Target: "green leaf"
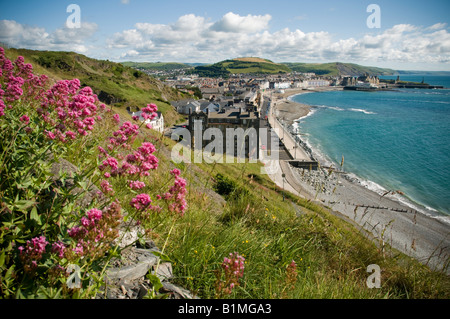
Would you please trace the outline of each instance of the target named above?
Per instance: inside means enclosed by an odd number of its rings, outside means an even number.
[[[153,287],[156,292],[160,290],[163,286],[163,285],[160,280],[156,275],[149,273],[146,277],[148,278]]]
[[[25,211],[27,210],[34,205],[38,203],[37,202],[29,200],[16,200],[16,201],[13,205],[15,208],[16,209],[20,211]]]
[[[5,250],[0,256],[0,268],[3,267],[3,266],[5,262],[6,254]]]
[[[79,181],[76,183],[77,185],[78,186],[84,190],[86,190],[87,192],[88,188],[88,182],[84,181]]]
[[[5,275],[4,277],[6,281],[7,280],[11,278],[15,267],[15,265],[12,265],[8,270]]]
[[[42,223],[40,218],[37,212],[37,210],[36,206],[34,206],[31,211],[30,216],[31,219],[36,221],[38,224],[39,225],[43,224]]]

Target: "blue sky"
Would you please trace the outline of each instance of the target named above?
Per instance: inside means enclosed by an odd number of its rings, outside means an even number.
[[[127,60],[140,61],[214,62],[240,56],[257,56],[270,59],[276,62],[350,62],[399,69],[434,70],[450,70],[450,43],[449,24],[450,0],[408,1],[361,0],[355,1],[252,0],[205,1],[201,0],[182,1],[178,0],[154,1],[132,0],[6,1],[0,2],[0,42],[16,47],[44,50],[62,50],[75,51],[95,58],[123,61]],[[66,22],[71,13],[65,11],[72,2],[80,7],[81,28],[68,28]],[[366,11],[369,4],[377,4],[380,9],[381,28],[368,28],[367,19],[371,14]]]

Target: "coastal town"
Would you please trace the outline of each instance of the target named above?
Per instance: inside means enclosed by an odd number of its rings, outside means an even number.
[[[259,158],[259,149],[271,149],[270,141],[264,141],[260,143],[259,128],[276,128],[276,132],[281,132],[276,144],[280,147],[280,158],[293,161],[294,165],[308,165],[317,166],[317,162],[313,159],[311,154],[306,154],[301,145],[301,140],[293,137],[290,133],[292,121],[287,121],[283,118],[279,119],[280,113],[277,109],[277,102],[289,102],[281,97],[287,93],[291,95],[305,91],[336,89],[342,89],[342,86],[335,86],[342,83],[331,82],[327,79],[317,77],[312,73],[306,74],[272,75],[264,75],[257,77],[251,74],[242,74],[233,76],[229,79],[193,77],[189,78],[179,77],[175,80],[168,80],[165,84],[194,95],[194,91],[185,88],[197,87],[201,93],[199,100],[194,98],[171,102],[177,112],[185,116],[186,120],[186,127],[194,136],[194,122],[202,122],[201,126],[204,131],[209,128],[218,128],[226,138],[226,128],[236,129],[240,128],[247,130],[254,127],[257,137],[257,141],[252,150],[247,140],[244,148],[247,159],[252,154]],[[230,142],[224,139],[224,145]],[[202,149],[205,145],[205,141],[203,141]]]
[[[165,135],[176,140],[181,140],[186,137],[176,134],[181,131],[188,132],[190,138],[189,143],[192,149],[204,149],[211,140],[207,138],[199,144],[195,145],[195,130],[200,127],[202,134],[212,127],[222,132],[224,150],[231,146],[234,153],[225,155],[237,156],[239,147],[237,139],[227,140],[226,128],[231,128],[235,133],[239,130],[256,132],[256,143],[251,144],[251,138],[243,140],[244,157],[248,159],[257,158],[264,166],[264,172],[282,189],[300,197],[312,199],[330,207],[339,217],[358,223],[374,236],[379,236],[393,219],[402,218],[398,223],[407,223],[408,232],[401,228],[391,230],[398,241],[394,245],[397,249],[411,253],[408,245],[415,242],[412,235],[416,219],[420,218],[433,232],[433,238],[430,242],[437,243],[444,226],[438,223],[432,223],[415,209],[399,201],[395,192],[378,193],[373,191],[353,174],[346,172],[339,165],[326,167],[308,145],[294,123],[311,112],[311,106],[295,102],[290,98],[294,95],[325,91],[352,90],[368,91],[385,90],[408,87],[423,88],[437,88],[424,83],[414,83],[402,82],[399,77],[392,81],[383,81],[377,76],[357,76],[323,77],[311,73],[307,74],[268,75],[236,74],[227,79],[196,77],[180,77],[176,79],[166,80],[166,84],[181,90],[197,87],[196,97],[171,103],[175,110],[185,117],[185,122],[174,127],[165,129]],[[428,251],[433,244],[416,242],[413,254],[419,256],[418,252]],[[427,261],[435,266],[439,264],[440,257],[432,254]],[[266,130],[271,133],[272,139],[259,135]]]
[[[291,102],[290,97],[294,95],[318,91],[341,90],[367,91],[390,90],[398,88],[442,88],[425,83],[403,82],[398,75],[396,80],[381,79],[376,74],[327,76],[309,72],[305,73],[293,71],[289,73],[232,73],[225,77],[218,76],[205,77],[195,73],[195,69],[180,68],[166,71],[142,70],[152,76],[162,79],[167,86],[188,94],[190,98],[170,102],[174,110],[185,118],[185,122],[170,128],[164,127],[164,119],[161,113],[154,119],[148,122],[154,129],[176,140],[180,140],[184,137],[176,132],[180,129],[187,129],[190,133],[190,144],[192,148],[204,149],[210,140],[202,140],[201,145],[195,145],[194,138],[196,125],[203,132],[210,128],[220,129],[223,139],[223,145],[228,149],[232,141],[227,141],[227,129],[255,130],[255,143],[251,143],[249,139],[244,139],[240,154],[247,158],[261,159],[262,151],[271,153],[276,145],[277,159],[287,160],[294,167],[317,169],[319,163],[306,143],[301,139],[301,132],[293,125],[296,120],[307,115],[311,109],[307,106]],[[260,128],[267,128],[271,132],[277,132],[276,140],[266,139],[261,142]],[[238,142],[235,137],[233,151],[232,156],[238,156]],[[133,116],[140,116],[139,112],[128,111]],[[220,153],[225,154],[223,148]]]

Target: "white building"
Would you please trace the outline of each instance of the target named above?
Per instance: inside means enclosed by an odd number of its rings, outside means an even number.
[[[276,82],[274,86],[275,89],[287,89],[291,87],[291,82],[289,81],[286,81],[282,82]]]
[[[199,112],[201,107],[201,106],[200,102],[196,101],[191,101],[188,103],[183,105],[179,105],[177,108],[177,112],[181,114],[185,114],[185,115],[189,114],[190,109],[193,112]]]
[[[134,112],[130,114],[134,117],[137,116],[138,116],[140,121],[144,122],[146,125],[149,124],[152,126],[152,129],[161,133],[165,132],[164,131],[164,118],[161,112],[155,112],[157,113],[157,117],[152,120],[148,119],[146,121],[142,115],[142,111],[137,111],[139,112]]]
[[[327,80],[316,79],[314,80],[309,80],[307,81],[308,85],[308,87],[320,87],[329,86],[330,84],[331,83]]]

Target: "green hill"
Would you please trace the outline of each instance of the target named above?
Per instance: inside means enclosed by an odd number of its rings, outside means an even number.
[[[218,63],[221,65],[231,73],[234,74],[246,73],[267,74],[288,73],[292,71],[284,65],[274,63],[269,60],[258,58],[236,58],[238,59],[228,60]]]
[[[137,69],[153,71],[169,71],[183,69],[188,69],[193,67],[190,66],[182,63],[170,62],[123,62],[122,65],[130,67]]]
[[[71,52],[38,51],[21,49],[8,49],[7,54],[12,57],[23,56],[27,62],[32,64],[38,73],[45,74],[56,80],[61,79],[69,79],[78,78],[83,86],[90,86],[103,103],[120,108],[124,111],[126,107],[144,107],[149,103],[154,103],[158,105],[158,109],[165,115],[166,124],[170,125],[178,121],[179,116],[173,109],[169,101],[173,100],[177,100],[183,97],[182,93],[174,89],[168,87],[161,82],[149,76],[142,72],[125,65],[109,61],[99,60],[89,58],[83,55]]]
[[[275,63],[267,59],[255,58],[250,58],[239,58],[227,60],[210,65],[204,65],[195,67],[190,73],[194,73],[204,77],[227,77],[233,74],[241,74],[245,73],[254,74],[278,74],[295,72],[306,73],[314,73],[323,76],[359,76],[367,74],[372,75],[392,75],[397,71],[390,69],[366,66],[362,66],[357,64],[334,62],[335,63],[293,63],[289,62],[281,63]]]
[[[391,69],[363,66],[355,64],[334,62],[335,63],[282,63],[294,71],[304,73],[314,73],[318,75],[329,76],[343,76],[347,75],[352,76],[359,76],[363,75],[368,74],[372,76],[377,75],[391,75],[397,72]]]
[[[269,60],[258,58],[238,58],[231,60],[227,60],[206,66],[198,66],[190,72],[196,73],[200,76],[217,77],[227,77],[232,74],[242,74],[246,73],[253,74],[269,74],[288,73],[292,71],[286,66],[281,64],[277,64]]]

